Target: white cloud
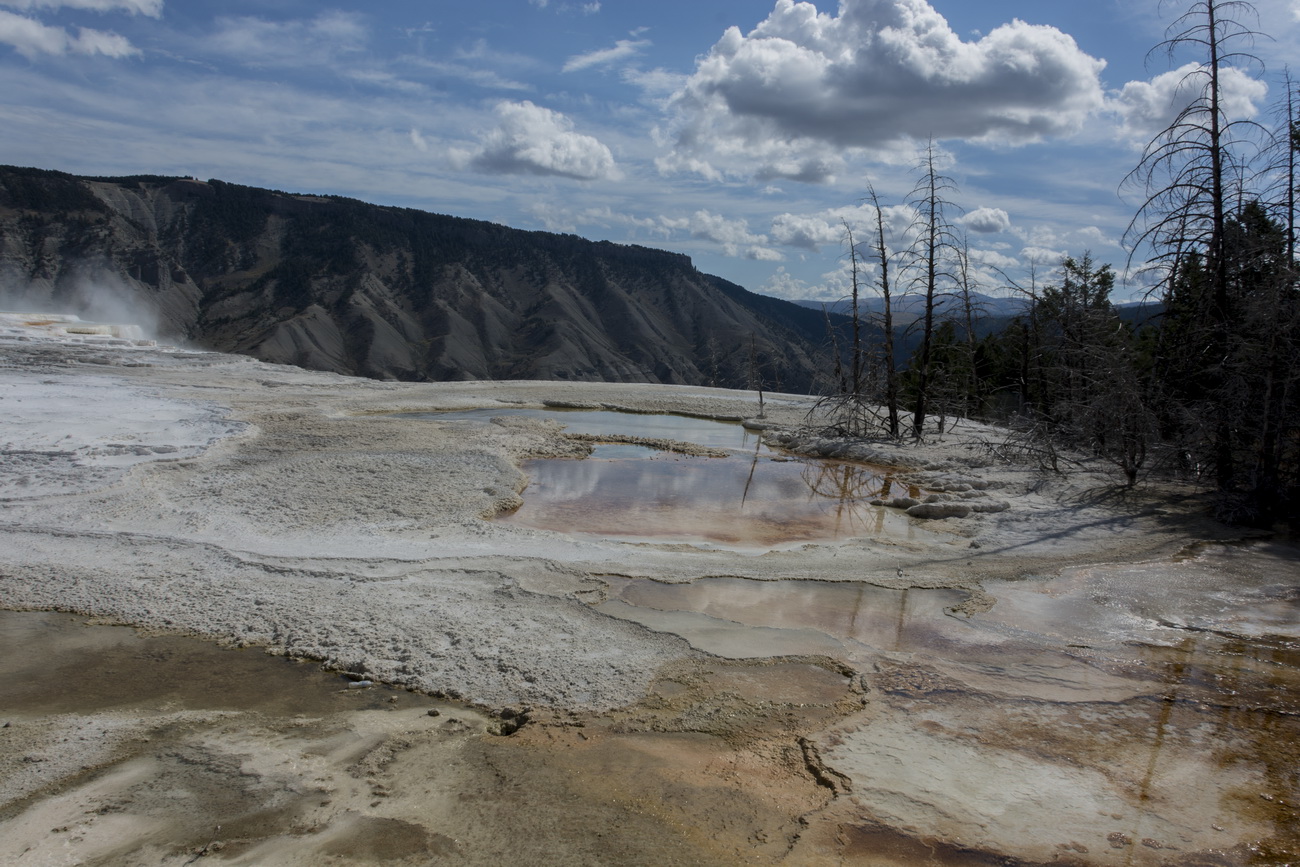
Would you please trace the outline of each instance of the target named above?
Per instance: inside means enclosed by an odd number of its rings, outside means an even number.
[[[0,0],[0,6],[25,10],[65,8],[101,12],[107,12],[120,10],[133,14],[140,14],[155,18],[160,18],[164,4],[163,0]]]
[[[1030,245],[1022,249],[1019,257],[1026,263],[1032,262],[1037,264],[1040,268],[1044,267],[1052,269],[1059,265],[1061,261],[1069,255],[1067,251]],[[1040,271],[1040,277],[1044,276]]]
[[[886,150],[911,141],[931,138],[1018,144],[1076,132],[1104,102],[1098,75],[1105,63],[1083,53],[1071,37],[1052,27],[1030,25],[1018,20],[999,26],[975,42],[964,42],[925,0],[841,0],[838,15],[819,13],[813,3],[778,0],[771,15],[746,36],[732,26],[699,62],[692,77],[672,98],[667,136],[673,153],[659,162],[662,170],[687,170],[715,176],[720,172],[756,171],[766,177],[819,178],[807,169],[816,161],[850,149]]]
[[[693,237],[721,244],[727,256],[740,256],[742,248],[748,248],[746,255],[752,252],[752,248],[765,245],[768,239],[764,236],[751,233],[745,219],[733,219],[702,209],[689,218],[663,219],[664,224],[671,228],[688,230]]]
[[[783,266],[778,268],[763,285],[762,293],[769,296],[787,299],[801,299],[809,297],[814,290],[809,284],[791,274]]]
[[[553,8],[556,13],[576,13],[584,15],[591,15],[599,13],[601,9],[601,2],[595,1],[577,4],[567,3],[561,3]],[[542,10],[550,7],[549,0],[529,0],[530,4]]]
[[[826,217],[819,215],[800,215],[785,213],[779,215],[773,219],[771,231],[771,240],[777,244],[805,249],[816,252],[824,245],[831,245],[841,243],[844,233],[843,225],[834,224]]]
[[[625,82],[640,88],[649,99],[657,101],[670,96],[682,87],[688,79],[688,76],[658,68],[647,71],[629,67],[622,70],[620,74]]]
[[[758,246],[753,246],[746,251],[745,258],[757,261],[780,261],[784,258],[779,251],[769,248]]]
[[[597,50],[584,54],[572,56],[568,59],[562,68],[562,72],[570,72],[585,69],[590,67],[610,64],[636,55],[644,48],[652,44],[649,40],[637,40],[623,39],[617,40],[614,47]]]
[[[40,54],[57,55],[78,54],[91,55],[98,54],[116,58],[135,56],[141,53],[126,38],[114,33],[78,27],[78,34],[74,37],[63,28],[46,25],[27,17],[0,10],[0,44],[9,44],[20,54],[29,59],[34,59]]]
[[[839,257],[834,268],[821,274],[819,283],[810,283],[788,274],[781,267],[764,285],[763,293],[793,300],[811,300],[826,303],[831,303],[849,298],[852,290],[852,267],[848,257]],[[878,269],[873,263],[860,261],[858,275],[860,291],[874,293],[874,279]],[[896,286],[894,291],[901,291],[902,287]]]
[[[499,103],[496,110],[500,124],[486,135],[479,150],[470,156],[467,165],[481,172],[492,174],[529,174],[559,176],[582,180],[613,179],[620,176],[610,149],[596,138],[574,131],[572,121],[562,114],[524,101]]]
[[[980,207],[959,218],[959,222],[975,233],[990,234],[1008,231],[1011,225],[1010,217],[1006,211],[998,208]]]
[[[368,34],[360,16],[352,13],[332,11],[307,20],[273,21],[252,17],[225,17],[217,19],[217,29],[210,38],[210,46],[220,52],[255,66],[269,67],[334,64],[340,55],[359,51],[364,47]]]
[[[427,141],[417,129],[411,128],[409,133],[412,144],[416,149],[422,152],[428,152],[429,146]]]
[[[1020,267],[1020,261],[1015,258],[990,249],[971,248],[968,252],[970,260],[977,264],[1005,271]]]
[[[528,92],[536,89],[526,81],[542,67],[537,61],[524,55],[492,48],[483,38],[468,45],[457,48],[450,59],[406,56],[402,61],[441,77],[455,78],[485,89]],[[518,77],[506,78],[504,72],[513,72]]]
[[[845,240],[845,223],[852,229],[858,245],[874,244],[877,230],[875,207],[864,203],[859,205],[834,208],[811,214],[780,214],[773,219],[770,234],[772,243],[818,252],[824,247],[843,247]],[[887,247],[897,250],[908,243],[916,212],[908,205],[882,207]]]
[[[1208,67],[1195,63],[1190,63],[1157,76],[1149,82],[1133,81],[1124,85],[1111,103],[1122,119],[1124,131],[1130,136],[1144,142],[1150,139],[1169,126],[1181,111],[1201,95],[1207,82]],[[1268,85],[1236,67],[1220,67],[1220,88],[1222,108],[1229,119],[1251,118],[1258,114],[1258,103],[1266,98]]]
[[[344,72],[345,77],[357,82],[401,93],[412,95],[421,95],[427,92],[427,88],[419,83],[403,79],[387,71],[372,69],[353,69]]]
[[[492,69],[475,67],[461,63],[431,60],[424,57],[411,61],[420,68],[429,70],[439,75],[455,78],[486,89],[516,91],[531,91],[535,88],[528,83],[504,77]]]
[[[1090,249],[1097,247],[1120,247],[1119,241],[1108,235],[1100,228],[1096,226],[1088,226],[1076,231],[1074,235]]]
[[[556,232],[579,233],[585,227],[598,226],[603,228],[624,227],[648,231],[652,234],[666,237],[672,233],[662,225],[660,219],[653,217],[642,217],[629,213],[616,211],[608,205],[599,205],[577,208],[562,205],[550,200],[536,199],[525,205],[524,210],[548,230]]]

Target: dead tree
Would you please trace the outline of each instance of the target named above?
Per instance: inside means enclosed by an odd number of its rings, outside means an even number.
[[[873,186],[868,185],[868,197],[875,212],[875,234],[872,246],[872,253],[877,265],[877,285],[882,299],[881,326],[883,334],[882,359],[885,405],[888,435],[896,440],[900,434],[898,373],[894,357],[893,289],[890,276],[891,254],[886,244],[884,214]]]
[[[918,440],[923,437],[933,372],[931,366],[936,312],[943,284],[951,280],[949,261],[955,242],[954,229],[946,213],[955,206],[945,197],[957,188],[952,179],[940,173],[937,164],[934,144],[931,140],[918,166],[920,174],[909,201],[916,213],[913,227],[915,242],[907,258],[916,275],[913,282],[924,295],[921,341],[914,360],[915,388],[912,434]]]
[[[1182,348],[1201,360],[1201,382],[1209,398],[1204,410],[1209,431],[1207,448],[1220,490],[1234,487],[1236,471],[1232,442],[1230,375],[1223,362],[1229,355],[1234,316],[1226,235],[1233,182],[1246,174],[1246,146],[1259,129],[1258,123],[1228,117],[1222,79],[1224,67],[1258,65],[1258,59],[1245,50],[1258,34],[1242,21],[1256,15],[1253,5],[1242,0],[1193,0],[1168,28],[1166,39],[1155,48],[1171,57],[1184,50],[1195,51],[1203,60],[1184,80],[1196,93],[1170,124],[1149,142],[1140,161],[1124,182],[1143,190],[1144,198],[1125,236],[1132,257],[1150,249],[1152,264],[1163,272],[1167,303],[1174,301],[1175,282],[1183,277],[1188,256],[1197,258],[1205,287],[1201,327],[1194,336],[1196,343]]]

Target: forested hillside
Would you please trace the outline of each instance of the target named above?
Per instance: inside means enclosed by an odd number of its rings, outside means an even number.
[[[820,315],[702,274],[682,255],[405,209],[377,206],[338,197],[297,195],[212,181],[160,177],[84,178],[58,172],[0,167],[0,275],[7,300],[59,310],[104,308],[106,298],[137,308],[122,314],[155,318],[161,332],[206,347],[316,369],[400,380],[553,379],[706,384],[809,390],[818,372],[813,348],[825,330]]]

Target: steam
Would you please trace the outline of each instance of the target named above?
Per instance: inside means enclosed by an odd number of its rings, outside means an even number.
[[[144,339],[158,340],[162,322],[160,312],[154,302],[144,294],[146,289],[129,283],[99,264],[66,265],[57,279],[27,279],[11,267],[0,271],[0,311],[19,313],[36,313],[73,315],[89,323],[138,326]],[[175,336],[167,335],[167,342],[176,342]]]

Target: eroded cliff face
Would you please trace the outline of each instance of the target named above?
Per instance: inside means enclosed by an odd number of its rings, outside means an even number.
[[[773,317],[770,300],[746,305],[747,292],[696,271],[687,256],[541,232],[330,197],[295,195],[210,181],[153,177],[94,179],[29,169],[0,168],[0,280],[9,302],[109,317],[151,318],[161,335],[271,361],[348,374],[403,380],[540,379],[681,383],[749,387],[755,354],[766,387],[806,391],[818,372],[811,345],[820,315],[789,304],[788,316]]]

